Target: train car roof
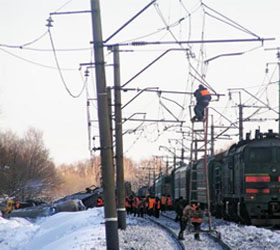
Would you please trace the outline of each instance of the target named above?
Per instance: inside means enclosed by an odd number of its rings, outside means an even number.
[[[279,146],[280,148],[280,138],[278,133],[273,133],[272,130],[270,130],[266,133],[261,133],[257,130],[255,134],[255,138],[251,139],[250,138],[249,134],[246,135],[246,139],[244,140],[239,141],[239,142],[232,145],[226,153],[225,151],[225,155],[228,155],[234,153],[243,151],[246,147],[250,147],[265,146]]]

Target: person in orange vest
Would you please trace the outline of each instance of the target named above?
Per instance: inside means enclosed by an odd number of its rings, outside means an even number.
[[[204,117],[204,111],[207,106],[208,106],[211,99],[211,95],[208,89],[206,88],[201,84],[200,84],[198,89],[194,92],[194,95],[196,98],[197,103],[196,104],[194,108],[194,110],[195,116],[190,120],[193,122],[197,120],[198,121],[203,121]]]
[[[161,200],[157,197],[156,197],[154,205],[154,216],[157,218],[159,218],[161,205]]]
[[[161,197],[161,211],[163,211],[163,213],[166,209],[166,202],[167,198],[165,194],[164,193]]]
[[[99,196],[97,199],[97,207],[103,206],[104,204],[102,197]]]
[[[173,202],[171,196],[170,198],[170,194],[169,196],[168,194],[166,202],[167,210],[172,210],[173,208]]]
[[[153,215],[153,211],[155,202],[155,198],[153,197],[149,197],[148,200],[148,211],[147,212],[149,216],[152,216]]]
[[[202,211],[200,207],[200,204],[198,203],[193,202],[191,205],[191,209],[189,214],[190,220],[194,227],[195,234],[194,235],[195,240],[200,240],[199,231],[200,233],[200,226],[202,222],[202,219],[203,215]]]
[[[15,209],[19,209],[20,207],[20,201],[17,201],[15,205]]]

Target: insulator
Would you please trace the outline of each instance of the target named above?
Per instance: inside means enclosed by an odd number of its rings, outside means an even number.
[[[53,21],[51,17],[51,15],[46,21],[48,22],[46,26],[49,27],[53,27],[52,23]]]

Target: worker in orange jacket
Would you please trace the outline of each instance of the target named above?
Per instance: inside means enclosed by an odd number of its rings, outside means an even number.
[[[191,223],[193,224],[195,233],[194,236],[195,240],[200,240],[199,231],[200,233],[200,228],[202,221],[203,213],[200,207],[200,204],[198,203],[193,202],[191,205],[190,215],[189,215]]]
[[[20,207],[20,201],[18,200],[15,205],[15,209],[19,209]]]
[[[166,205],[167,197],[164,193],[161,197],[161,211],[163,211],[163,213],[166,209]]]
[[[102,197],[98,197],[97,200],[97,207],[103,206],[104,204]]]
[[[153,214],[155,201],[156,201],[155,197],[149,197],[148,200],[148,209],[147,214],[150,216],[154,215]]]
[[[211,99],[211,95],[208,89],[206,88],[201,84],[200,84],[198,89],[194,92],[194,95],[196,98],[197,103],[196,104],[194,108],[194,111],[195,115],[191,120],[192,122],[197,120],[198,121],[203,121],[204,117],[204,111],[207,106],[208,106]]]

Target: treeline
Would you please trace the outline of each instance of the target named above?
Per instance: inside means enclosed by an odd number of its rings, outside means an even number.
[[[44,144],[42,132],[32,128],[27,131],[22,138],[11,132],[0,133],[0,198],[6,196],[22,201],[31,200],[51,201],[83,190],[88,187],[101,186],[102,182],[101,165],[99,156],[94,157],[90,160],[87,160],[68,165],[64,164],[59,166],[55,166]],[[153,168],[157,175],[159,170],[158,164],[149,160],[144,160],[139,163],[136,163],[130,159],[124,157],[124,176],[125,180],[131,183],[133,190],[137,190],[141,186],[146,185],[150,182],[151,185],[153,181]]]
[[[49,200],[52,195],[52,190],[61,182],[57,176],[55,167],[49,156],[49,152],[44,145],[42,133],[36,130],[31,128],[26,133],[22,139],[12,132],[0,133],[0,194],[3,196],[14,197],[19,200],[40,199]]]

